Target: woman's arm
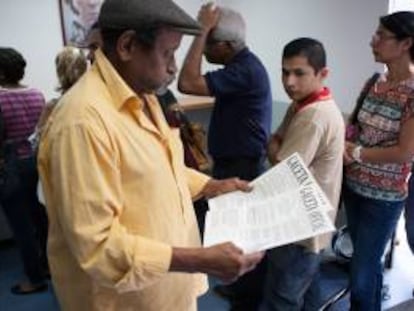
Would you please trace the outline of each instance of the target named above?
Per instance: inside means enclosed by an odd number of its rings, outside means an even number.
[[[414,117],[412,117],[403,123],[399,136],[398,143],[394,146],[386,148],[381,148],[377,147],[369,148],[361,147],[351,142],[347,142],[346,147],[346,153],[352,157],[355,160],[362,162],[376,163],[380,164],[385,163],[402,163],[412,161],[414,154]]]

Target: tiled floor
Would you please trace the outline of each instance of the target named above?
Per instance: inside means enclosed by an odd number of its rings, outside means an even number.
[[[57,303],[51,289],[47,292],[28,296],[14,296],[10,294],[9,287],[20,279],[22,275],[16,248],[11,246],[0,245],[0,311],[29,311],[33,310],[50,311],[58,311]],[[389,285],[390,289],[390,299],[383,303],[384,309],[385,310],[401,302],[412,298],[412,290],[414,287],[414,257],[411,253],[407,245],[402,221],[399,225],[398,234],[399,243],[396,247],[393,268],[385,273],[385,283]],[[228,310],[228,303],[212,293],[211,288],[210,291],[199,299],[199,311],[220,311]],[[345,308],[338,306],[334,311],[345,311]],[[212,286],[218,283],[216,280],[210,280]]]
[[[395,258],[392,269],[388,270],[385,274],[384,283],[389,285],[389,291],[390,299],[383,302],[384,310],[403,301],[413,298],[412,294],[414,287],[414,256],[411,252],[407,244],[403,219],[399,223],[397,233],[397,243],[395,251]]]

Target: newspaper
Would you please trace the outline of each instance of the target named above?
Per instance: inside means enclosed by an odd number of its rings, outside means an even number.
[[[204,238],[204,246],[210,246],[219,243],[230,241],[239,247],[246,253],[264,250],[302,240],[332,231],[335,229],[327,212],[332,209],[329,201],[299,155],[295,153],[251,182],[253,190],[247,193],[239,191],[228,193],[208,200],[209,210],[206,215]]]

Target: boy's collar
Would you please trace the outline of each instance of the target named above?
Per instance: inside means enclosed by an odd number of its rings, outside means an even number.
[[[309,96],[302,100],[301,101],[295,102],[295,113],[299,112],[301,110],[305,107],[316,102],[331,99],[331,93],[328,87],[323,87],[321,90],[313,92]]]

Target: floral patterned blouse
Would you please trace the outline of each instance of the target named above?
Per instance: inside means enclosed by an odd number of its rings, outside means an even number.
[[[385,148],[397,145],[401,128],[405,121],[414,116],[414,77],[401,82],[385,91],[381,92],[377,90],[377,83],[370,89],[358,114],[358,118],[359,132],[354,141],[361,146],[369,148],[374,147]],[[407,184],[412,165],[411,161],[403,163],[390,163],[376,164],[365,162],[359,163],[355,162],[346,167],[346,182],[349,188],[361,195],[369,198],[387,201],[401,201],[405,199],[408,193]],[[383,74],[378,81],[386,79]]]

